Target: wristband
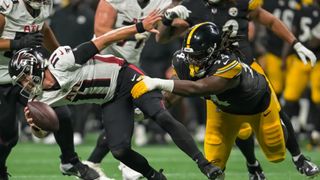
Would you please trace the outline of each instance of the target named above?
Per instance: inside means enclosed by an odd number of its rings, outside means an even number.
[[[136,26],[137,32],[140,33],[146,32],[145,31],[145,30],[143,26],[143,23],[141,22],[139,22],[135,24]]]
[[[157,81],[160,89],[165,91],[172,92],[174,88],[174,80],[170,80],[160,79],[157,78]]]
[[[19,46],[19,41],[17,40],[10,40],[10,50],[16,50],[20,49]]]
[[[292,42],[291,47],[293,47],[296,43],[300,42],[296,39]]]

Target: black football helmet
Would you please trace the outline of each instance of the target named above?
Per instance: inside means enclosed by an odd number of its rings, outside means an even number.
[[[31,95],[34,96],[40,94],[42,91],[42,84],[44,76],[44,71],[47,65],[46,61],[41,53],[32,48],[25,48],[16,52],[11,59],[9,63],[9,73],[14,83],[20,85],[22,88],[21,95],[27,97]],[[29,82],[32,86],[32,89],[28,89],[25,87],[28,87],[21,84],[21,79],[28,77],[30,78]]]
[[[43,6],[41,5],[46,5],[50,4],[50,1],[52,0],[24,0],[25,4],[26,3],[31,7],[36,10],[38,10]]]
[[[218,55],[222,38],[221,36],[218,28],[214,23],[210,22],[206,22],[195,25],[191,28],[185,36],[183,43],[183,51],[186,55],[186,59],[190,65],[191,64],[192,64],[197,66],[201,68],[208,65],[212,61],[214,60],[214,56]]]

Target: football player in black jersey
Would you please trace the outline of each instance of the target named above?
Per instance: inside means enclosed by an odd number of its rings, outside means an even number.
[[[264,39],[264,47],[266,52],[260,59],[259,57],[259,62],[263,63],[265,72],[277,96],[280,98],[284,89],[285,76],[285,72],[286,72],[284,67],[288,67],[290,61],[288,56],[286,65],[283,64],[282,59],[283,54],[284,41],[271,31],[272,30],[267,29]],[[295,14],[299,7],[297,2],[293,0],[270,0],[263,3],[263,8],[271,13],[278,18],[292,31],[292,25]]]
[[[225,169],[228,158],[235,140],[243,123],[248,123],[252,128],[262,149],[269,161],[274,162],[279,162],[285,159],[285,141],[284,134],[279,115],[276,99],[272,97],[271,88],[265,77],[246,64],[242,62],[244,58],[238,48],[231,44],[235,43],[228,32],[222,35],[216,25],[210,22],[205,22],[196,25],[188,31],[184,39],[182,49],[176,52],[174,56],[173,63],[174,68],[178,76],[182,80],[166,80],[155,78],[141,77],[142,80],[134,86],[131,92],[134,98],[139,97],[145,93],[154,89],[158,89],[167,91],[184,96],[203,96],[212,101],[217,107],[212,109],[207,109],[210,120],[207,122],[205,144],[205,153],[208,159],[214,164],[223,169]]]
[[[161,33],[157,36],[158,41],[162,42],[166,42],[178,36],[187,29],[187,25],[191,26],[200,21],[204,18],[209,21],[217,23],[218,27],[223,31],[231,29],[233,30],[232,36],[238,35],[242,35],[241,41],[237,42],[242,53],[245,57],[244,62],[260,73],[264,74],[262,68],[255,62],[251,48],[248,41],[248,22],[252,19],[263,25],[264,25],[274,32],[278,37],[291,44],[301,59],[305,64],[307,63],[306,58],[310,59],[312,65],[314,65],[316,59],[314,54],[297,41],[295,37],[278,18],[269,13],[261,7],[262,1],[260,0],[248,0],[239,2],[234,0],[227,0],[223,1],[217,0],[204,0],[207,10],[213,15],[209,16],[202,16],[201,12],[206,11],[203,7],[200,13],[196,14],[191,13],[188,19],[184,20],[175,18],[169,21],[167,20],[163,21],[164,26],[160,26],[159,29]],[[301,152],[297,142],[294,136],[294,132],[290,120],[287,116],[281,109],[280,105],[276,99],[281,118],[286,126],[289,134],[286,145],[292,156],[298,171],[307,176],[313,176],[319,173],[319,170],[315,164],[305,158]],[[203,5],[188,5],[196,2],[186,0],[183,4],[184,5],[193,12],[197,12],[196,8]],[[271,88],[274,98],[276,98],[275,92]],[[255,169],[250,169],[251,166],[248,166],[249,172]],[[171,16],[167,15],[165,19]],[[247,153],[251,151],[246,151],[243,153]],[[255,162],[256,166],[259,162]],[[246,156],[251,156],[251,153]],[[250,176],[255,174],[250,173]]]
[[[287,112],[291,119],[291,117],[297,114],[294,107],[299,103],[299,100],[308,85],[310,85],[311,91],[311,100],[315,105],[317,112],[320,111],[320,80],[320,66],[318,60],[315,67],[307,66],[303,66],[299,60],[298,56],[294,55],[293,57],[293,61],[288,71],[286,79],[285,89],[283,95],[285,102],[284,110]],[[319,49],[320,45],[313,46],[309,43],[312,38],[310,31],[314,29],[320,20],[320,10],[319,6],[316,1],[310,0],[301,0],[301,8],[295,16],[293,23],[296,36],[299,40],[309,48],[316,52],[317,59],[320,59],[320,54]],[[315,120],[319,121],[320,117],[318,112],[313,114]],[[315,37],[318,34],[313,33]]]
[[[116,29],[90,41],[81,44],[74,49],[69,46],[61,46],[53,52],[47,62],[41,54],[32,48],[26,48],[17,52],[9,62],[9,73],[15,83],[20,85],[29,94],[30,100],[36,100],[47,103],[53,107],[57,107],[70,104],[78,104],[93,103],[101,105],[102,109],[102,116],[105,130],[108,141],[107,145],[114,157],[136,171],[140,173],[149,180],[167,180],[160,169],[159,172],[152,168],[145,158],[131,148],[131,141],[134,123],[133,116],[134,105],[151,118],[167,132],[168,132],[178,147],[197,163],[198,167],[205,176],[210,179],[215,179],[224,173],[219,168],[210,163],[199,149],[187,130],[182,124],[172,117],[163,105],[162,100],[162,95],[160,91],[151,92],[143,97],[138,99],[133,99],[130,92],[133,86],[138,82],[134,80],[144,73],[137,67],[123,59],[110,55],[99,55],[99,52],[107,46],[122,39],[125,39],[137,33],[142,33],[146,31],[157,33],[154,27],[161,18],[160,11],[155,10],[140,22],[136,24]],[[29,109],[25,107],[25,114],[27,121],[31,127],[35,125],[29,113]]]

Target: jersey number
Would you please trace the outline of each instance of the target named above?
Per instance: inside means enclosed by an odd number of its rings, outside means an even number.
[[[312,19],[309,17],[302,17],[300,23],[300,28],[302,32],[300,33],[299,37],[298,37],[301,42],[305,42],[309,40],[311,32],[310,27],[310,26],[312,23]]]
[[[279,9],[275,9],[273,13],[274,17],[275,16],[284,22],[285,25],[290,29],[292,29],[292,24],[294,16],[294,12],[292,10],[288,9],[286,9],[282,11]]]

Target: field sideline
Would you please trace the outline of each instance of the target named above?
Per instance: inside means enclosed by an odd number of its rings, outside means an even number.
[[[11,180],[62,180],[75,179],[74,177],[62,176],[59,170],[59,164],[60,162],[58,157],[60,153],[57,145],[47,145],[24,142],[20,142],[13,151],[8,160],[9,172],[12,175]],[[168,145],[164,146],[158,146],[136,147],[134,148],[147,157],[153,166],[158,169],[163,168],[165,174],[169,180],[201,180],[205,179],[193,162],[174,145]],[[290,154],[287,154],[287,160],[278,164],[272,164],[266,161],[265,157],[261,153],[258,147],[256,153],[265,171],[268,180],[298,180],[307,179],[296,171],[291,160]],[[247,180],[248,178],[244,160],[239,150],[238,149],[234,149],[228,164],[226,179],[229,180]],[[121,175],[117,167],[119,163],[109,154],[103,162],[103,167],[106,173],[117,180],[121,180]],[[84,159],[88,156],[93,147],[96,135],[90,135],[85,144],[76,147],[78,154]],[[311,157],[318,164],[320,164],[320,158],[319,151],[312,151],[308,152],[304,150],[305,154]],[[316,177],[315,179],[320,179],[320,177]]]

